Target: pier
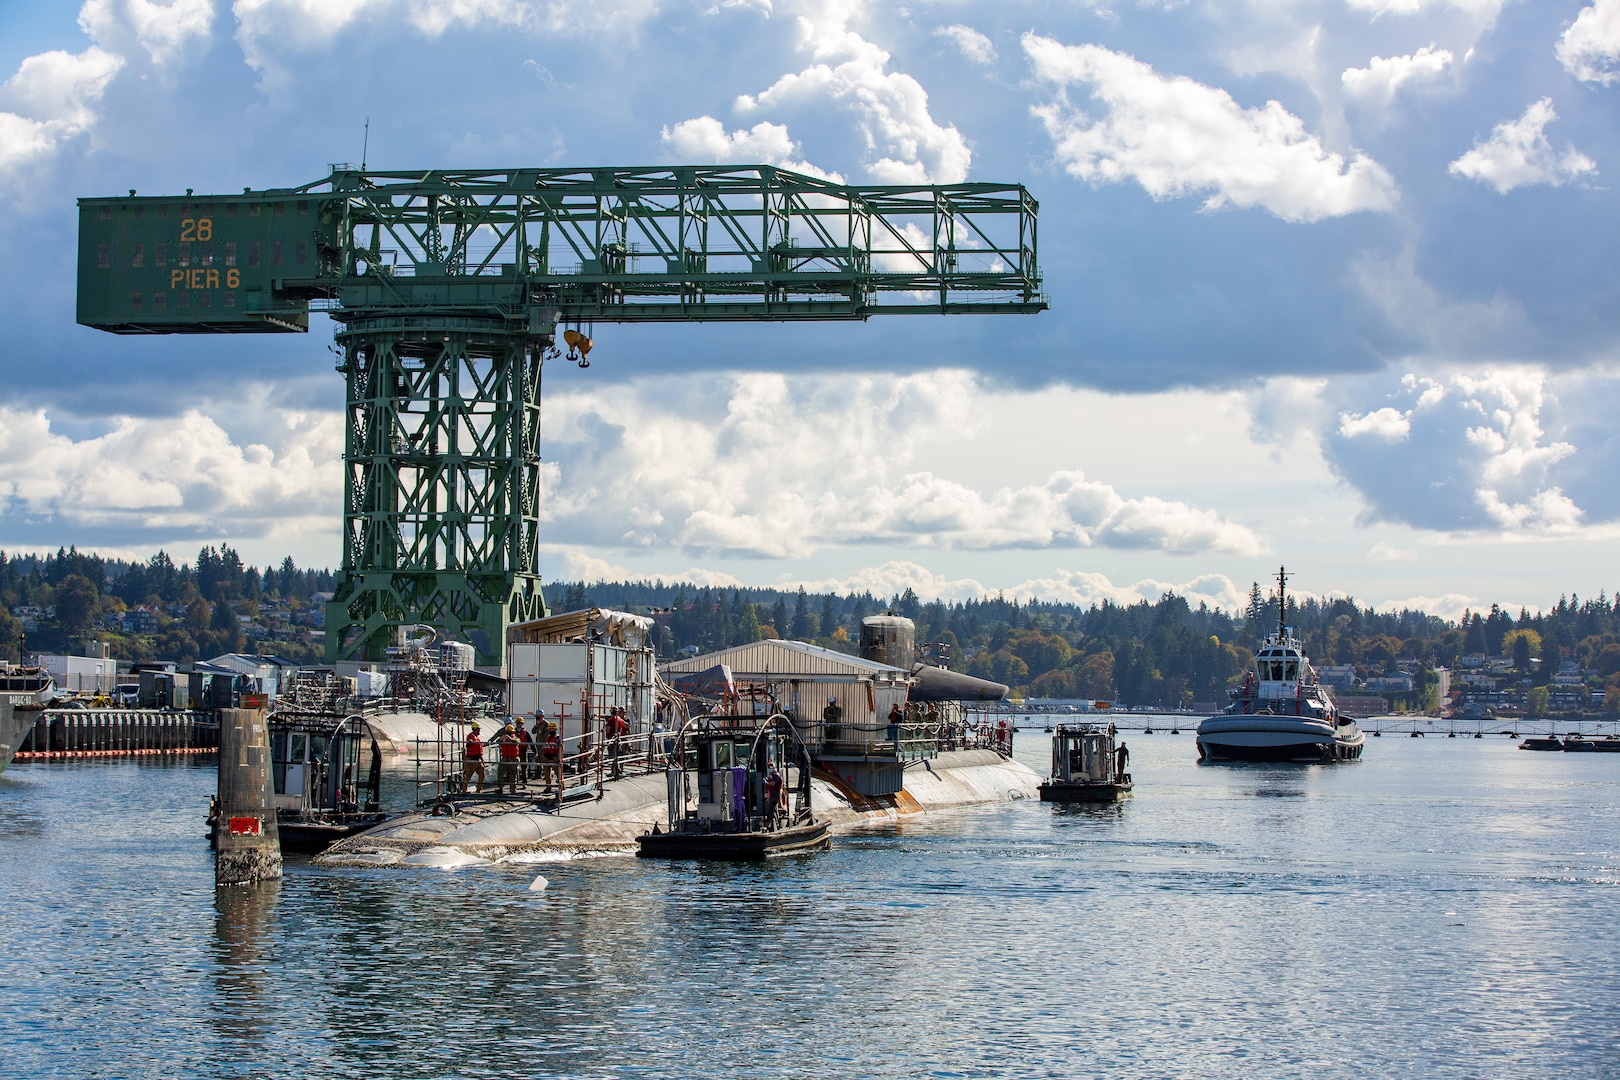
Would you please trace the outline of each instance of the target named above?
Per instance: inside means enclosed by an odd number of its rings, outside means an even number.
[[[44,709],[12,759],[17,763],[66,760],[168,755],[190,755],[215,753],[219,745],[219,720],[213,711],[185,711],[130,709]]]

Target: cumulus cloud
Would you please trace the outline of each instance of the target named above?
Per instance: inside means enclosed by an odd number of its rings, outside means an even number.
[[[1347,439],[1368,436],[1388,442],[1403,441],[1410,437],[1411,428],[1409,415],[1389,407],[1384,407],[1362,415],[1347,413],[1341,414],[1339,434]]]
[[[1200,602],[1232,612],[1240,611],[1246,601],[1246,592],[1223,574],[1204,574],[1183,583],[1172,583],[1150,578],[1127,585],[1117,585],[1101,573],[1059,570],[1053,576],[1031,579],[1005,591],[1007,595],[1025,600],[1034,599],[1088,606],[1105,601],[1125,605],[1146,601],[1153,603],[1169,592],[1184,596],[1195,608]]]
[[[993,595],[994,591],[975,578],[952,578],[914,561],[892,560],[875,566],[867,567],[845,574],[811,580],[781,582],[779,588],[795,589],[801,586],[811,592],[833,592],[843,594],[868,594],[882,598],[900,595],[909,589],[922,600],[964,601]]]
[[[1178,584],[1150,578],[1119,585],[1102,573],[1059,569],[1048,575],[1030,578],[1012,585],[988,585],[975,578],[951,578],[914,561],[896,560],[846,574],[817,579],[782,583],[784,588],[804,587],[810,592],[869,593],[878,597],[891,597],[910,589],[921,599],[965,601],[999,595],[1022,602],[1033,600],[1089,606],[1106,602],[1123,605],[1156,601],[1169,591],[1187,598],[1194,606],[1201,602],[1230,611],[1241,610],[1247,594],[1223,574],[1206,574]]]
[[[1381,379],[1339,381],[1323,389],[1326,396],[1361,396],[1373,391],[1395,403],[1370,410],[1342,410],[1340,424],[1323,439],[1323,452],[1333,469],[1360,492],[1369,505],[1368,518],[1448,532],[1522,536],[1569,535],[1583,528],[1592,516],[1565,491],[1562,481],[1566,462],[1578,453],[1575,443],[1548,431],[1543,419],[1553,410],[1545,374],[1535,368],[1500,368],[1481,374],[1454,373],[1432,377],[1406,374],[1396,386],[1381,385]]]
[[[79,25],[94,41],[117,48],[126,37],[132,36],[136,44],[147,52],[154,66],[161,68],[181,61],[187,49],[200,45],[209,37],[214,15],[214,0],[86,0],[79,14]]]
[[[972,62],[983,65],[992,63],[997,57],[995,47],[989,38],[981,32],[969,26],[958,24],[937,28],[934,34],[946,38],[954,43],[965,58]]]
[[[1330,151],[1276,100],[1254,109],[1244,109],[1225,91],[1182,77],[1164,77],[1136,58],[1095,45],[1071,46],[1028,32],[1022,42],[1039,78],[1059,88],[1058,100],[1033,108],[1054,144],[1057,159],[1070,174],[1095,185],[1133,180],[1157,200],[1205,194],[1204,209],[1260,207],[1287,221],[1306,222],[1363,211],[1392,210],[1397,196],[1395,182],[1377,162],[1357,152],[1349,159]],[[1095,118],[1068,102],[1065,91],[1073,85],[1086,89],[1104,112]]]
[[[485,25],[556,37],[622,31],[638,24],[658,9],[658,0],[344,0],[235,0],[232,10],[237,20],[237,40],[249,65],[260,71],[272,67],[277,52],[323,48],[349,27],[361,22],[384,22],[404,25],[423,35],[434,39],[455,28]]]
[[[659,578],[669,582],[681,582],[700,586],[733,588],[750,585],[733,575],[720,571],[698,567],[691,567],[681,571],[648,573],[623,566],[581,549],[564,545],[542,544],[539,548],[539,564],[543,578],[554,581],[580,581],[588,584],[606,581],[630,581]]]
[[[1347,95],[1358,100],[1388,105],[1402,85],[1436,79],[1452,64],[1453,54],[1447,49],[1436,49],[1432,43],[1408,55],[1386,58],[1374,55],[1366,68],[1348,68],[1341,74],[1341,83]]]
[[[758,95],[742,95],[734,102],[737,113],[746,116],[797,107],[824,109],[832,103],[853,113],[871,155],[863,167],[870,178],[880,183],[955,183],[966,179],[972,156],[966,140],[954,125],[940,125],[931,115],[926,91],[912,75],[888,70],[890,54],[849,27],[857,8],[845,2],[805,3],[796,19],[801,50],[809,52],[814,63],[800,71],[785,74]]]
[[[53,153],[61,143],[87,130],[96,120],[96,106],[123,63],[122,58],[93,45],[77,55],[58,49],[26,57],[16,72],[0,89],[0,171],[1,175]]]
[[[1476,143],[1475,147],[1449,164],[1451,174],[1485,183],[1504,194],[1518,187],[1539,184],[1559,186],[1568,181],[1597,174],[1596,164],[1571,146],[1561,154],[1553,148],[1545,134],[1545,127],[1557,117],[1550,98],[1542,98],[1529,106],[1520,118],[1497,124],[1488,140]]]
[[[230,538],[288,536],[306,532],[337,534],[341,500],[342,414],[267,410],[260,394],[259,411],[276,417],[280,445],[238,444],[220,425],[196,409],[168,419],[116,418],[104,435],[76,439],[56,430],[47,411],[0,407],[0,517],[13,524],[50,522],[66,529],[103,529],[150,538],[154,545],[186,537],[215,537],[228,520]]]
[[[839,174],[822,169],[801,158],[799,144],[792,139],[786,126],[763,121],[748,129],[741,129],[728,133],[721,122],[713,117],[704,116],[683,121],[661,131],[662,142],[671,156],[680,161],[725,164],[747,163],[773,165],[840,183],[844,180]]]
[[[1260,552],[1264,545],[1254,533],[1208,509],[1150,496],[1130,497],[1071,468],[1053,472],[1046,480],[983,491],[912,465],[922,445],[961,437],[974,429],[978,381],[961,371],[900,378],[788,378],[776,375],[739,375],[677,390],[660,379],[609,394],[555,394],[548,402],[548,457],[562,466],[546,502],[549,528],[566,542],[777,558],[800,557],[829,546],[889,545],[919,549],[994,550],[1104,546],[1179,554]],[[603,504],[619,508],[611,517],[599,512]]]
[[[1465,594],[1449,593],[1437,596],[1417,595],[1398,600],[1381,601],[1370,605],[1377,611],[1388,613],[1398,613],[1402,611],[1419,611],[1455,622],[1467,611],[1478,611],[1489,606],[1492,601]],[[1521,605],[1507,604],[1507,608],[1511,609]]]
[[[1556,55],[1567,71],[1578,79],[1607,86],[1620,79],[1620,0],[1596,0],[1592,5],[1582,10],[1574,21],[1562,34],[1556,46]]]

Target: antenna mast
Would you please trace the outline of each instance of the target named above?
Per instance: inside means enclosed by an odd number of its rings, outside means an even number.
[[[1280,566],[1278,575],[1279,587],[1278,595],[1279,607],[1278,636],[1280,641],[1286,637],[1285,619],[1286,615],[1286,573],[1285,568]]]

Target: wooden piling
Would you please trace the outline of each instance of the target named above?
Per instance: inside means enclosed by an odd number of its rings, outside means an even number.
[[[214,831],[216,854],[216,886],[235,886],[282,877],[282,861],[275,811],[271,803],[271,763],[264,710],[254,709],[220,709],[220,744],[216,817]]]

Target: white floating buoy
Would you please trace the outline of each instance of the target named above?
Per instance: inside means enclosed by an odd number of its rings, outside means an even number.
[[[548,887],[548,880],[543,876],[537,876],[529,887],[529,891],[536,892],[545,891]]]

